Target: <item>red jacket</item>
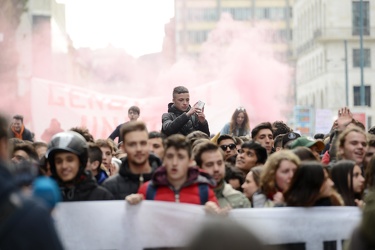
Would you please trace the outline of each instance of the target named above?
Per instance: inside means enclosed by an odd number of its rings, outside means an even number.
[[[328,149],[323,156],[321,162],[322,163],[326,165],[328,165],[330,162],[330,157]]]
[[[156,190],[154,194],[153,200],[162,201],[177,202],[195,204],[201,205],[201,198],[200,194],[199,185],[207,185],[208,194],[207,201],[212,201],[218,204],[216,197],[213,190],[215,183],[212,178],[206,173],[202,171],[195,167],[190,167],[188,170],[188,177],[186,182],[182,186],[179,190],[175,190],[173,186],[170,185],[167,179],[167,175],[165,167],[161,167],[156,170],[151,180],[145,183],[139,188],[138,193],[143,195],[145,199],[149,199],[147,196],[147,192],[149,184],[153,185]]]

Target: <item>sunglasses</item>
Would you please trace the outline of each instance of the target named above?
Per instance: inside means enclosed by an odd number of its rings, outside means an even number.
[[[232,143],[232,144],[225,145],[221,145],[220,147],[223,151],[227,151],[225,150],[229,147],[230,150],[232,150],[236,148],[236,145]]]
[[[239,107],[238,106],[237,111],[244,111],[245,112],[246,111],[244,107]]]

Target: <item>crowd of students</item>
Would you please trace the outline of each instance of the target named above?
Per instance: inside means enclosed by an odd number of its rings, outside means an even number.
[[[20,116],[15,116],[10,130],[19,134],[19,138],[12,138],[8,141],[8,128],[0,132],[1,140],[0,151],[2,159],[1,168],[10,172],[22,195],[38,197],[48,206],[49,212],[58,201],[126,200],[129,204],[138,204],[145,200],[151,200],[187,203],[202,205],[208,213],[224,215],[231,209],[273,207],[352,206],[366,207],[366,199],[372,195],[374,185],[375,163],[375,137],[371,129],[366,133],[364,125],[354,119],[349,109],[343,108],[338,111],[338,118],[327,135],[317,134],[314,139],[303,136],[295,132],[283,121],[265,122],[257,125],[250,129],[248,115],[244,107],[240,107],[234,111],[230,122],[224,126],[220,133],[210,136],[208,123],[204,115],[204,108],[189,104],[190,97],[188,90],[180,85],[173,90],[173,102],[168,105],[168,112],[162,115],[162,130],[149,132],[145,123],[137,120],[141,110],[137,107],[130,107],[129,112],[130,121],[118,126],[108,139],[103,138],[95,140],[86,128],[79,127],[55,134],[49,142],[32,142],[22,139],[19,127],[24,126],[16,122]],[[47,176],[56,181],[58,188],[51,184],[43,188],[38,185],[39,176]],[[11,193],[4,186],[0,188],[0,204],[10,200]],[[360,238],[372,244],[365,233],[359,230]],[[119,143],[113,141],[117,136]],[[0,248],[7,245],[0,243]]]

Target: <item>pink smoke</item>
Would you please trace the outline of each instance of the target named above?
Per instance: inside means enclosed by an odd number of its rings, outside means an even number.
[[[212,132],[217,132],[230,118],[234,110],[238,104],[247,108],[252,125],[265,121],[286,120],[286,111],[291,110],[292,102],[286,98],[290,90],[291,70],[288,66],[276,60],[271,44],[267,42],[269,38],[269,32],[264,24],[252,28],[243,23],[235,21],[228,14],[224,14],[215,29],[209,34],[208,39],[203,45],[201,55],[197,62],[184,59],[177,62],[169,70],[160,75],[157,86],[166,86],[163,91],[170,92],[173,87],[180,84],[192,88],[208,82],[214,81],[230,87],[233,92],[229,93],[227,89],[216,88],[210,93],[202,94],[206,99],[213,95],[221,102],[225,102],[224,109],[226,117],[216,121],[213,117],[208,117],[221,124],[211,124]],[[206,110],[221,107],[220,103],[212,103],[208,105]]]
[[[45,75],[44,60],[36,61],[35,75],[51,81],[67,82],[66,86],[78,84],[82,88],[92,91],[96,91],[99,99],[101,94],[113,96],[113,102],[120,98],[128,98],[115,118],[108,118],[104,110],[91,110],[92,116],[88,115],[87,108],[75,108],[65,104],[66,109],[70,108],[75,110],[65,111],[63,105],[58,107],[59,112],[50,117],[48,111],[38,116],[34,112],[42,113],[47,107],[34,107],[32,112],[27,109],[28,105],[18,109],[18,113],[30,114],[32,123],[31,127],[36,133],[36,139],[40,138],[43,131],[48,128],[51,119],[56,118],[61,124],[61,128],[65,130],[75,126],[86,125],[96,139],[108,136],[118,124],[127,120],[127,109],[132,105],[139,105],[141,109],[141,119],[147,123],[149,130],[161,130],[161,115],[167,111],[167,105],[172,99],[172,90],[175,86],[182,85],[186,86],[191,91],[191,105],[200,99],[206,103],[205,112],[210,125],[211,133],[217,133],[230,118],[234,110],[239,106],[244,106],[249,114],[251,122],[251,127],[263,121],[286,120],[286,115],[291,109],[293,103],[287,99],[291,78],[291,68],[275,59],[274,52],[269,42],[269,31],[265,25],[250,27],[240,22],[235,21],[228,15],[223,15],[216,27],[209,35],[207,41],[203,44],[200,56],[197,61],[186,56],[173,63],[175,48],[174,40],[175,26],[173,18],[165,27],[165,36],[162,53],[146,55],[137,59],[133,58],[120,49],[110,46],[106,48],[94,51],[87,49],[70,50],[69,60],[73,62],[73,69],[62,76],[54,71],[54,75]],[[74,103],[79,106],[91,106],[82,104],[84,99],[77,99],[75,95]],[[72,114],[76,115],[79,119],[72,120]],[[24,100],[28,100],[30,95],[25,95]],[[51,104],[58,101],[50,100]]]

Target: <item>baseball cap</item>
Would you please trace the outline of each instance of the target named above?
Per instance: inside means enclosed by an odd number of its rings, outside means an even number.
[[[304,136],[298,138],[293,142],[291,144],[291,149],[293,149],[299,146],[302,146],[310,148],[311,147],[315,145],[316,146],[317,146],[319,151],[321,151],[323,150],[325,146],[323,142],[319,140],[314,140]]]
[[[301,137],[301,135],[297,133],[293,132],[288,132],[290,133],[285,134],[282,139],[282,147],[284,148],[287,143],[291,141],[295,140],[300,137]]]

